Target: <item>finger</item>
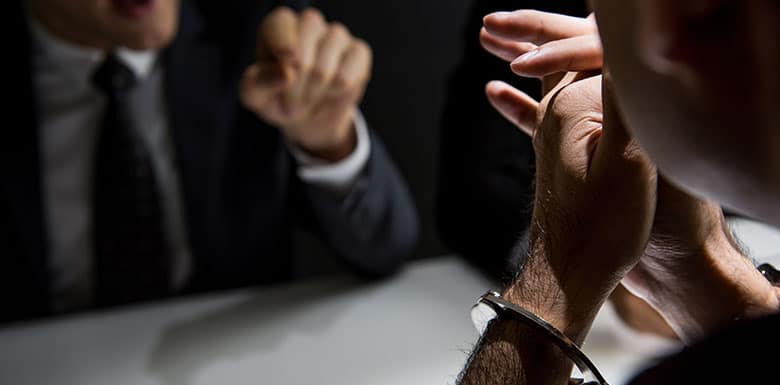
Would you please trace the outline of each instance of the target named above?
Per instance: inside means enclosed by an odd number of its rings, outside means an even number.
[[[290,92],[290,102],[296,103],[302,100],[305,86],[308,81],[308,75],[315,64],[317,56],[317,49],[319,44],[326,32],[328,27],[323,15],[318,11],[309,7],[301,13],[299,26],[300,30],[300,67],[301,77]]]
[[[480,41],[483,48],[492,54],[506,61],[510,62],[514,60],[518,57],[538,47],[532,43],[522,42],[517,42],[510,40],[497,37],[488,33],[486,29],[483,27],[480,32]]]
[[[612,193],[616,195],[637,197],[635,203],[640,205],[644,202],[655,202],[658,193],[655,188],[649,189],[648,185],[656,186],[657,173],[654,165],[636,140],[634,140],[624,120],[608,77],[592,77],[583,81],[596,81],[601,78],[601,89],[603,109],[603,126],[600,139],[593,153],[590,170],[594,180],[619,180],[624,182],[611,185],[613,189]],[[652,224],[653,217],[646,219]]]
[[[521,76],[530,77],[541,77],[556,73],[574,71],[586,71],[602,69],[603,61],[603,51],[599,37],[595,34],[589,34],[561,40],[556,40],[545,44],[515,59],[511,64],[512,71]]]
[[[499,12],[487,15],[483,20],[486,31],[495,36],[520,42],[528,42],[539,45],[555,40],[563,39],[593,33],[597,31],[596,25],[592,20],[544,12],[529,10],[521,10],[512,12]]]
[[[614,225],[625,224],[625,212],[643,212],[650,209],[654,212],[657,196],[657,175],[655,166],[641,148],[638,142],[633,139],[626,125],[609,81],[606,76],[589,78],[582,82],[590,82],[601,81],[597,86],[601,88],[603,119],[602,131],[591,160],[588,178],[594,181],[594,187],[599,186],[605,189],[594,194],[610,194],[614,196],[632,196],[631,201],[620,203],[625,208],[616,210],[608,208],[600,211],[601,219]],[[608,240],[612,249],[619,250],[626,250],[627,255],[641,256],[645,248],[645,244],[626,245],[622,239],[617,238]],[[631,226],[640,225],[633,230],[639,233],[649,230],[652,226],[654,215],[639,218],[642,219]],[[642,236],[649,237],[649,232]]]
[[[351,44],[352,38],[349,32],[345,26],[339,23],[334,23],[328,29],[325,35],[319,44],[315,64],[308,76],[308,79],[304,99],[311,103],[316,103],[327,92],[343,58]]]
[[[298,17],[294,11],[287,7],[280,7],[273,10],[264,20],[258,29],[257,48],[257,57],[258,61],[278,61],[296,65],[299,58],[299,36]]]
[[[609,76],[602,76],[602,94],[604,117],[604,137],[602,141],[607,142],[612,146],[619,148],[630,146],[634,143],[631,135],[624,121],[622,114],[619,108]]]
[[[258,114],[263,114],[272,100],[290,83],[291,75],[282,67],[276,64],[253,64],[247,68],[239,84],[239,90],[241,101],[246,108]]]
[[[332,92],[339,94],[348,94],[353,96],[356,100],[362,98],[362,92],[370,77],[372,64],[372,52],[370,47],[364,40],[356,40],[344,55],[339,69],[332,82]]]
[[[529,96],[504,82],[498,81],[492,81],[487,84],[486,89],[486,94],[490,102],[497,111],[508,120],[528,135],[532,136],[536,126],[536,120],[539,103]]]

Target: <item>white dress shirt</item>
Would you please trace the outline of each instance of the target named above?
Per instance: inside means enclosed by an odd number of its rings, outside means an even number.
[[[106,101],[102,94],[91,85],[91,76],[106,56],[104,52],[70,44],[51,34],[33,18],[29,16],[33,45],[33,82],[38,110],[42,184],[49,250],[49,269],[52,285],[51,302],[54,312],[87,307],[93,303],[92,209],[91,204],[92,174],[97,135]],[[158,180],[173,259],[173,290],[181,288],[186,282],[191,270],[191,258],[180,189],[162,83],[162,69],[155,52],[135,52],[120,48],[115,54],[135,73],[140,82],[153,82],[144,86],[152,87],[151,97],[154,108],[145,110],[150,116],[144,116],[140,134],[148,147]],[[291,152],[299,164],[298,174],[302,180],[338,194],[348,194],[370,157],[370,141],[365,121],[358,111],[355,120],[357,147],[347,158],[333,165],[311,157],[290,145]]]

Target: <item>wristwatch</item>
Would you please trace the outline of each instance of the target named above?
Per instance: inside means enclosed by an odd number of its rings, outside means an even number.
[[[773,286],[780,286],[780,272],[774,268],[771,264],[767,263],[763,263],[757,267],[759,271]]]
[[[481,296],[471,311],[471,318],[480,335],[483,335],[490,322],[497,319],[513,320],[524,324],[534,329],[547,338],[554,344],[570,359],[574,362],[584,378],[580,379],[571,378],[569,384],[594,385],[609,385],[590,359],[581,351],[578,345],[549,323],[532,313],[503,299],[498,292],[490,291]]]

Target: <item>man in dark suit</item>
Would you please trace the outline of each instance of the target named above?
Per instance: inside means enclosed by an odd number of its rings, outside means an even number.
[[[70,0],[28,0],[9,4],[11,31],[3,43],[14,56],[5,61],[6,92],[14,97],[0,158],[0,239],[3,267],[0,273],[0,322],[95,307],[113,306],[179,294],[280,281],[291,277],[291,227],[298,223],[321,235],[352,269],[367,275],[383,275],[397,269],[416,241],[417,221],[405,185],[377,137],[370,133],[357,108],[370,75],[371,49],[340,24],[326,22],[317,10],[302,10],[304,1]]]

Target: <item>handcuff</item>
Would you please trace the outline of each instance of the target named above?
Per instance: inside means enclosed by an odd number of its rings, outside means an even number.
[[[583,377],[570,379],[569,384],[584,385],[609,385],[597,368],[584,352],[582,352],[577,344],[549,323],[531,312],[505,300],[495,291],[489,291],[481,297],[471,310],[471,318],[480,335],[483,335],[491,321],[497,319],[511,319],[522,323],[536,330],[546,337],[554,344],[576,365]]]
[[[481,296],[471,311],[471,318],[480,335],[484,334],[490,322],[496,319],[507,319],[520,322],[534,329],[547,338],[565,355],[571,360],[582,374],[583,378],[570,378],[569,385],[609,385],[606,380],[595,365],[580,348],[577,344],[548,322],[529,311],[509,302],[502,298],[497,291],[489,291]],[[758,271],[775,287],[780,287],[780,272],[767,262],[757,267]]]

